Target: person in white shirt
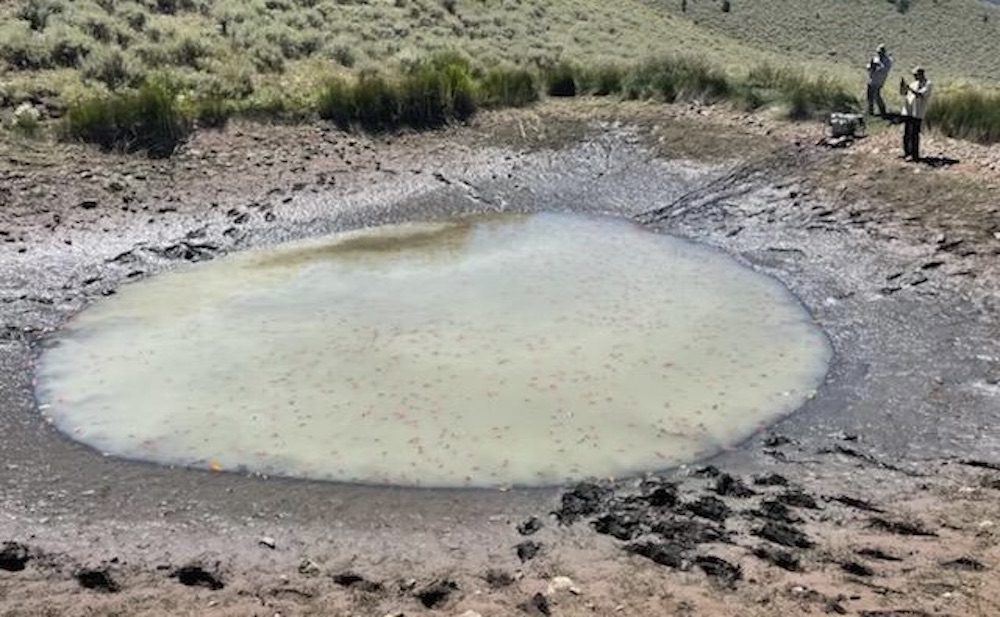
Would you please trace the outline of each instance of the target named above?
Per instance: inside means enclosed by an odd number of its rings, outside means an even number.
[[[880,116],[886,116],[885,102],[882,96],[882,89],[894,64],[894,59],[887,52],[885,45],[879,45],[874,56],[867,65],[868,78],[867,85],[867,92],[868,114],[872,116],[877,105]]]
[[[906,98],[901,114],[905,125],[903,141],[904,159],[915,161],[920,161],[920,135],[923,123],[932,94],[932,84],[928,79],[923,68],[918,67],[913,70],[914,81],[908,84],[902,79],[900,84],[901,94]]]

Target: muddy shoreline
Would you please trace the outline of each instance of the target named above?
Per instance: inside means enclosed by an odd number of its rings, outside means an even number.
[[[821,391],[798,412],[706,461],[664,474],[663,482],[680,481],[683,504],[716,491],[715,480],[691,472],[709,464],[744,480],[777,473],[819,500],[841,496],[876,504],[899,503],[895,518],[918,513],[926,526],[949,520],[949,542],[923,546],[928,569],[961,548],[991,567],[1000,561],[979,526],[1000,496],[985,485],[994,470],[958,464],[959,460],[1000,461],[1000,440],[990,429],[1000,405],[1000,321],[995,247],[983,241],[925,232],[894,216],[891,203],[834,207],[828,191],[809,182],[806,172],[836,155],[800,143],[758,153],[769,172],[722,182],[738,164],[671,157],[651,146],[646,129],[594,121],[556,143],[514,146],[491,131],[457,128],[443,134],[373,141],[324,129],[244,126],[199,137],[173,161],[151,163],[71,150],[47,169],[26,163],[7,172],[8,202],[0,217],[4,234],[0,350],[1,541],[22,542],[36,556],[22,574],[0,572],[0,583],[10,598],[3,614],[32,614],[32,593],[58,588],[68,606],[83,592],[71,572],[105,563],[124,589],[113,598],[135,614],[160,614],[162,599],[133,596],[182,589],[167,574],[192,561],[211,565],[227,583],[217,614],[236,614],[251,596],[291,614],[322,610],[359,610],[363,615],[432,610],[541,611],[529,602],[559,575],[571,575],[584,592],[552,598],[566,615],[625,606],[625,614],[650,614],[647,603],[664,598],[663,566],[625,554],[618,542],[585,522],[563,527],[547,514],[558,509],[563,489],[435,491],[342,485],[171,469],[104,458],[44,425],[35,409],[30,366],[43,335],[86,304],[132,279],[227,252],[378,223],[445,218],[473,212],[563,210],[645,219],[649,228],[710,244],[781,280],[803,301],[830,338],[837,354]],[[790,592],[784,569],[778,579],[747,543],[724,541],[728,563],[743,564],[745,582],[715,599],[713,577],[674,567],[688,591],[670,601],[695,605],[694,614],[730,614],[752,595],[772,591],[778,598],[755,614],[782,614],[777,607],[804,601]],[[459,589],[443,606],[428,607],[393,583],[374,598],[299,569],[307,559],[328,575],[356,569],[375,581],[455,581]],[[826,506],[802,517],[805,532],[836,545],[847,531],[870,523],[854,509]],[[823,580],[803,578],[805,586],[845,585],[838,560],[805,550],[806,572],[825,572]],[[540,556],[524,560],[515,548],[525,540],[515,528],[534,515],[543,521]],[[862,611],[887,598],[863,586],[841,606]],[[520,576],[516,585],[496,589],[481,578],[493,566]],[[913,606],[965,615],[972,605],[939,605],[917,596]],[[316,587],[297,600],[261,590]],[[625,592],[622,579],[649,580],[647,593]],[[896,571],[884,586],[906,587],[913,577]],[[737,538],[754,536],[741,522],[732,528]],[[615,485],[625,495],[639,488],[629,481]],[[206,602],[204,589],[182,602]],[[996,607],[997,590],[985,596]]]

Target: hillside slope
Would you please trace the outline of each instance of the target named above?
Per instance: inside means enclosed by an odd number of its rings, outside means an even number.
[[[89,92],[134,86],[151,72],[167,72],[188,91],[241,99],[251,96],[283,102],[314,95],[317,83],[335,72],[396,65],[441,50],[457,49],[469,55],[479,67],[505,63],[540,67],[564,60],[583,64],[624,63],[671,51],[695,54],[733,69],[744,70],[759,63],[804,64],[812,72],[855,81],[860,89],[864,57],[882,39],[894,49],[902,66],[924,63],[938,80],[1000,81],[1000,11],[976,0],[913,0],[909,12],[901,15],[890,2],[870,0],[732,0],[732,12],[722,13],[720,0],[687,0],[687,12],[681,12],[681,0],[413,0],[0,0],[0,107],[12,107],[25,100],[50,102],[55,106]]]
[[[682,0],[647,0],[648,5],[673,15],[682,16],[707,29],[743,43],[787,54],[790,59],[826,60],[847,66],[860,67],[878,43],[883,42],[891,49],[901,66],[925,65],[940,79],[1000,82],[1000,7],[977,0],[911,0],[905,13],[901,13],[891,0],[732,0],[729,13],[721,11],[719,0],[688,0],[686,12],[681,11]]]
[[[8,104],[33,92],[71,94],[85,87],[117,87],[135,83],[152,70],[169,70],[196,87],[218,87],[240,93],[265,84],[279,83],[283,92],[323,70],[352,69],[398,63],[442,49],[460,49],[484,67],[500,62],[536,65],[567,59],[578,62],[624,62],[659,53],[686,50],[707,50],[713,59],[766,58],[769,54],[699,28],[694,23],[634,0],[611,4],[598,0],[208,0],[8,0],[0,4],[0,94],[6,91]]]

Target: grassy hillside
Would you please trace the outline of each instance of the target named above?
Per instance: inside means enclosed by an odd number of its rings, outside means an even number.
[[[588,63],[610,60],[624,62],[659,53],[687,49],[706,50],[714,60],[769,56],[635,0],[613,3],[597,0],[8,0],[0,2],[0,102],[9,106],[25,99],[73,97],[85,90],[135,86],[150,72],[167,70],[194,89],[218,91],[236,96],[271,90],[282,93],[310,90],[314,78],[327,72],[403,63],[442,49],[461,49],[483,67],[505,62],[531,66],[553,64],[562,58]]]
[[[100,143],[114,143],[139,131],[146,120],[176,136],[189,123],[223,122],[232,113],[327,115],[349,122],[360,121],[375,100],[385,111],[370,122],[380,126],[432,123],[463,115],[459,108],[500,106],[537,98],[538,87],[524,85],[539,76],[566,74],[573,87],[630,97],[697,98],[706,93],[749,109],[779,101],[796,117],[807,117],[840,107],[862,91],[864,58],[879,40],[892,46],[901,65],[925,64],[937,80],[999,81],[1000,73],[1000,10],[975,0],[531,0],[0,0],[0,114],[9,119],[13,108],[26,101],[44,116],[59,117],[69,108],[70,124]],[[1000,140],[999,94],[970,90],[948,108],[949,132],[985,141]],[[444,51],[457,51],[469,60],[430,71],[421,62]],[[371,68],[390,76],[389,81],[370,78]]]
[[[682,16],[713,32],[743,43],[781,52],[793,59],[807,58],[860,67],[878,43],[884,42],[894,54],[901,67],[925,65],[938,80],[963,80],[1000,81],[1000,6],[977,0],[806,0],[731,0],[729,13],[720,10],[721,0],[686,0],[687,11],[682,12],[682,0],[647,0],[648,5],[676,16]]]

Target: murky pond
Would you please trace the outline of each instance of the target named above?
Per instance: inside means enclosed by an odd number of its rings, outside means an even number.
[[[38,361],[38,395],[43,412],[75,439],[114,455],[169,464],[356,482],[430,486],[538,485],[591,476],[619,476],[688,462],[738,440],[802,404],[822,380],[831,354],[827,341],[801,305],[780,283],[741,265],[719,251],[646,231],[624,221],[562,214],[468,218],[454,222],[388,226],[253,251],[186,268],[126,286],[73,319]]]

